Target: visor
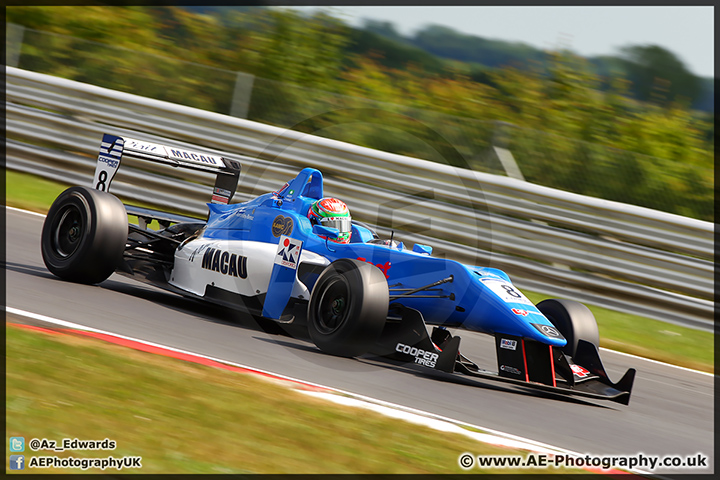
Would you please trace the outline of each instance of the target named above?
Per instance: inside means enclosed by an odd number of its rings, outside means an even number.
[[[347,217],[332,217],[328,218],[321,218],[321,225],[327,227],[334,228],[338,229],[340,233],[350,232],[352,228],[352,223],[351,218]]]

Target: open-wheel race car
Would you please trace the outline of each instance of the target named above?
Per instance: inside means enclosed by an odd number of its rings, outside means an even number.
[[[547,299],[535,305],[518,290],[503,271],[432,256],[432,247],[416,244],[410,249],[400,242],[379,238],[370,226],[350,219],[343,201],[325,198],[321,171],[306,167],[276,192],[270,192],[243,203],[230,204],[237,187],[241,166],[236,160],[107,134],[103,136],[92,188],[75,186],[61,193],[50,208],[42,230],[42,255],[47,268],[59,278],[82,283],[97,284],[115,272],[189,297],[236,308],[279,323],[306,324],[310,339],[324,352],[349,358],[370,353],[416,364],[431,369],[518,384],[552,392],[603,399],[628,404],[636,370],[630,368],[618,383],[611,382],[600,360],[598,328],[592,313],[582,304],[569,300]],[[216,173],[216,180],[206,221],[125,204],[108,191],[124,157]],[[498,371],[484,370],[460,353],[460,337],[451,334],[447,327],[466,329],[494,336]],[[152,219],[161,225],[160,231],[147,228]],[[138,217],[137,225],[128,221],[128,214]]]

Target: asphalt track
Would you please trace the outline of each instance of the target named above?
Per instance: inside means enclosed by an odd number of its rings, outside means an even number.
[[[631,366],[638,370],[630,405],[545,394],[510,385],[443,374],[369,357],[346,359],[324,355],[310,341],[271,331],[272,327],[230,310],[200,303],[115,275],[100,285],[90,286],[67,283],[52,276],[44,266],[40,253],[40,234],[44,218],[6,208],[6,274],[8,306],[239,363],[433,413],[465,422],[509,433],[574,451],[594,455],[672,455],[691,456],[699,453],[709,457],[707,469],[657,469],[653,473],[712,473],[714,469],[714,393],[712,376],[605,351],[601,355],[611,379],[616,380]],[[492,338],[459,330],[462,352],[484,368],[496,369]]]

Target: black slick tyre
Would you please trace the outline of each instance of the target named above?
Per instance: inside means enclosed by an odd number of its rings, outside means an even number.
[[[95,284],[107,279],[121,263],[128,234],[128,220],[124,204],[116,197],[108,193],[86,187],[76,186],[63,191],[53,203],[44,222],[41,239],[41,249],[44,262],[49,271],[60,278],[78,283]]]
[[[382,272],[373,265],[353,259],[339,259],[328,265],[318,278],[313,289],[308,307],[308,331],[313,342],[324,352],[337,356],[352,357],[362,355],[370,350],[381,334],[386,321],[389,303],[389,296],[387,280]]]
[[[597,324],[593,314],[586,306],[578,302],[564,299],[546,299],[537,304],[537,308],[546,316],[567,340],[567,345],[561,350],[571,357],[574,357],[577,350],[578,341],[582,339],[591,343],[599,349],[599,334]]]

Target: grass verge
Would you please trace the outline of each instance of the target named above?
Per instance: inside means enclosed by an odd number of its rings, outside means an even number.
[[[602,346],[616,350],[678,365],[714,373],[714,349],[713,334],[638,316],[619,312],[599,307],[588,305],[598,323]],[[27,174],[6,170],[7,178],[6,205],[46,213],[53,201],[67,186]],[[534,292],[523,291],[530,300],[536,303],[548,296]]]
[[[6,205],[45,214],[56,197],[71,185],[48,180],[43,178],[24,173],[8,170],[6,170]]]
[[[305,396],[293,390],[250,375],[213,368],[138,351],[92,339],[71,335],[56,335],[6,325],[7,347],[6,384],[6,435],[60,441],[64,438],[87,440],[114,440],[118,447],[112,451],[25,452],[27,466],[31,456],[54,455],[61,457],[90,458],[142,456],[142,470],[121,470],[125,473],[306,473],[462,473],[457,460],[464,451],[479,455],[527,455],[522,451],[490,446],[464,437],[389,419],[373,412],[328,404]],[[65,469],[26,469],[26,473],[68,473]],[[469,473],[489,472],[475,467]],[[86,473],[101,473],[100,469],[89,469]]]

